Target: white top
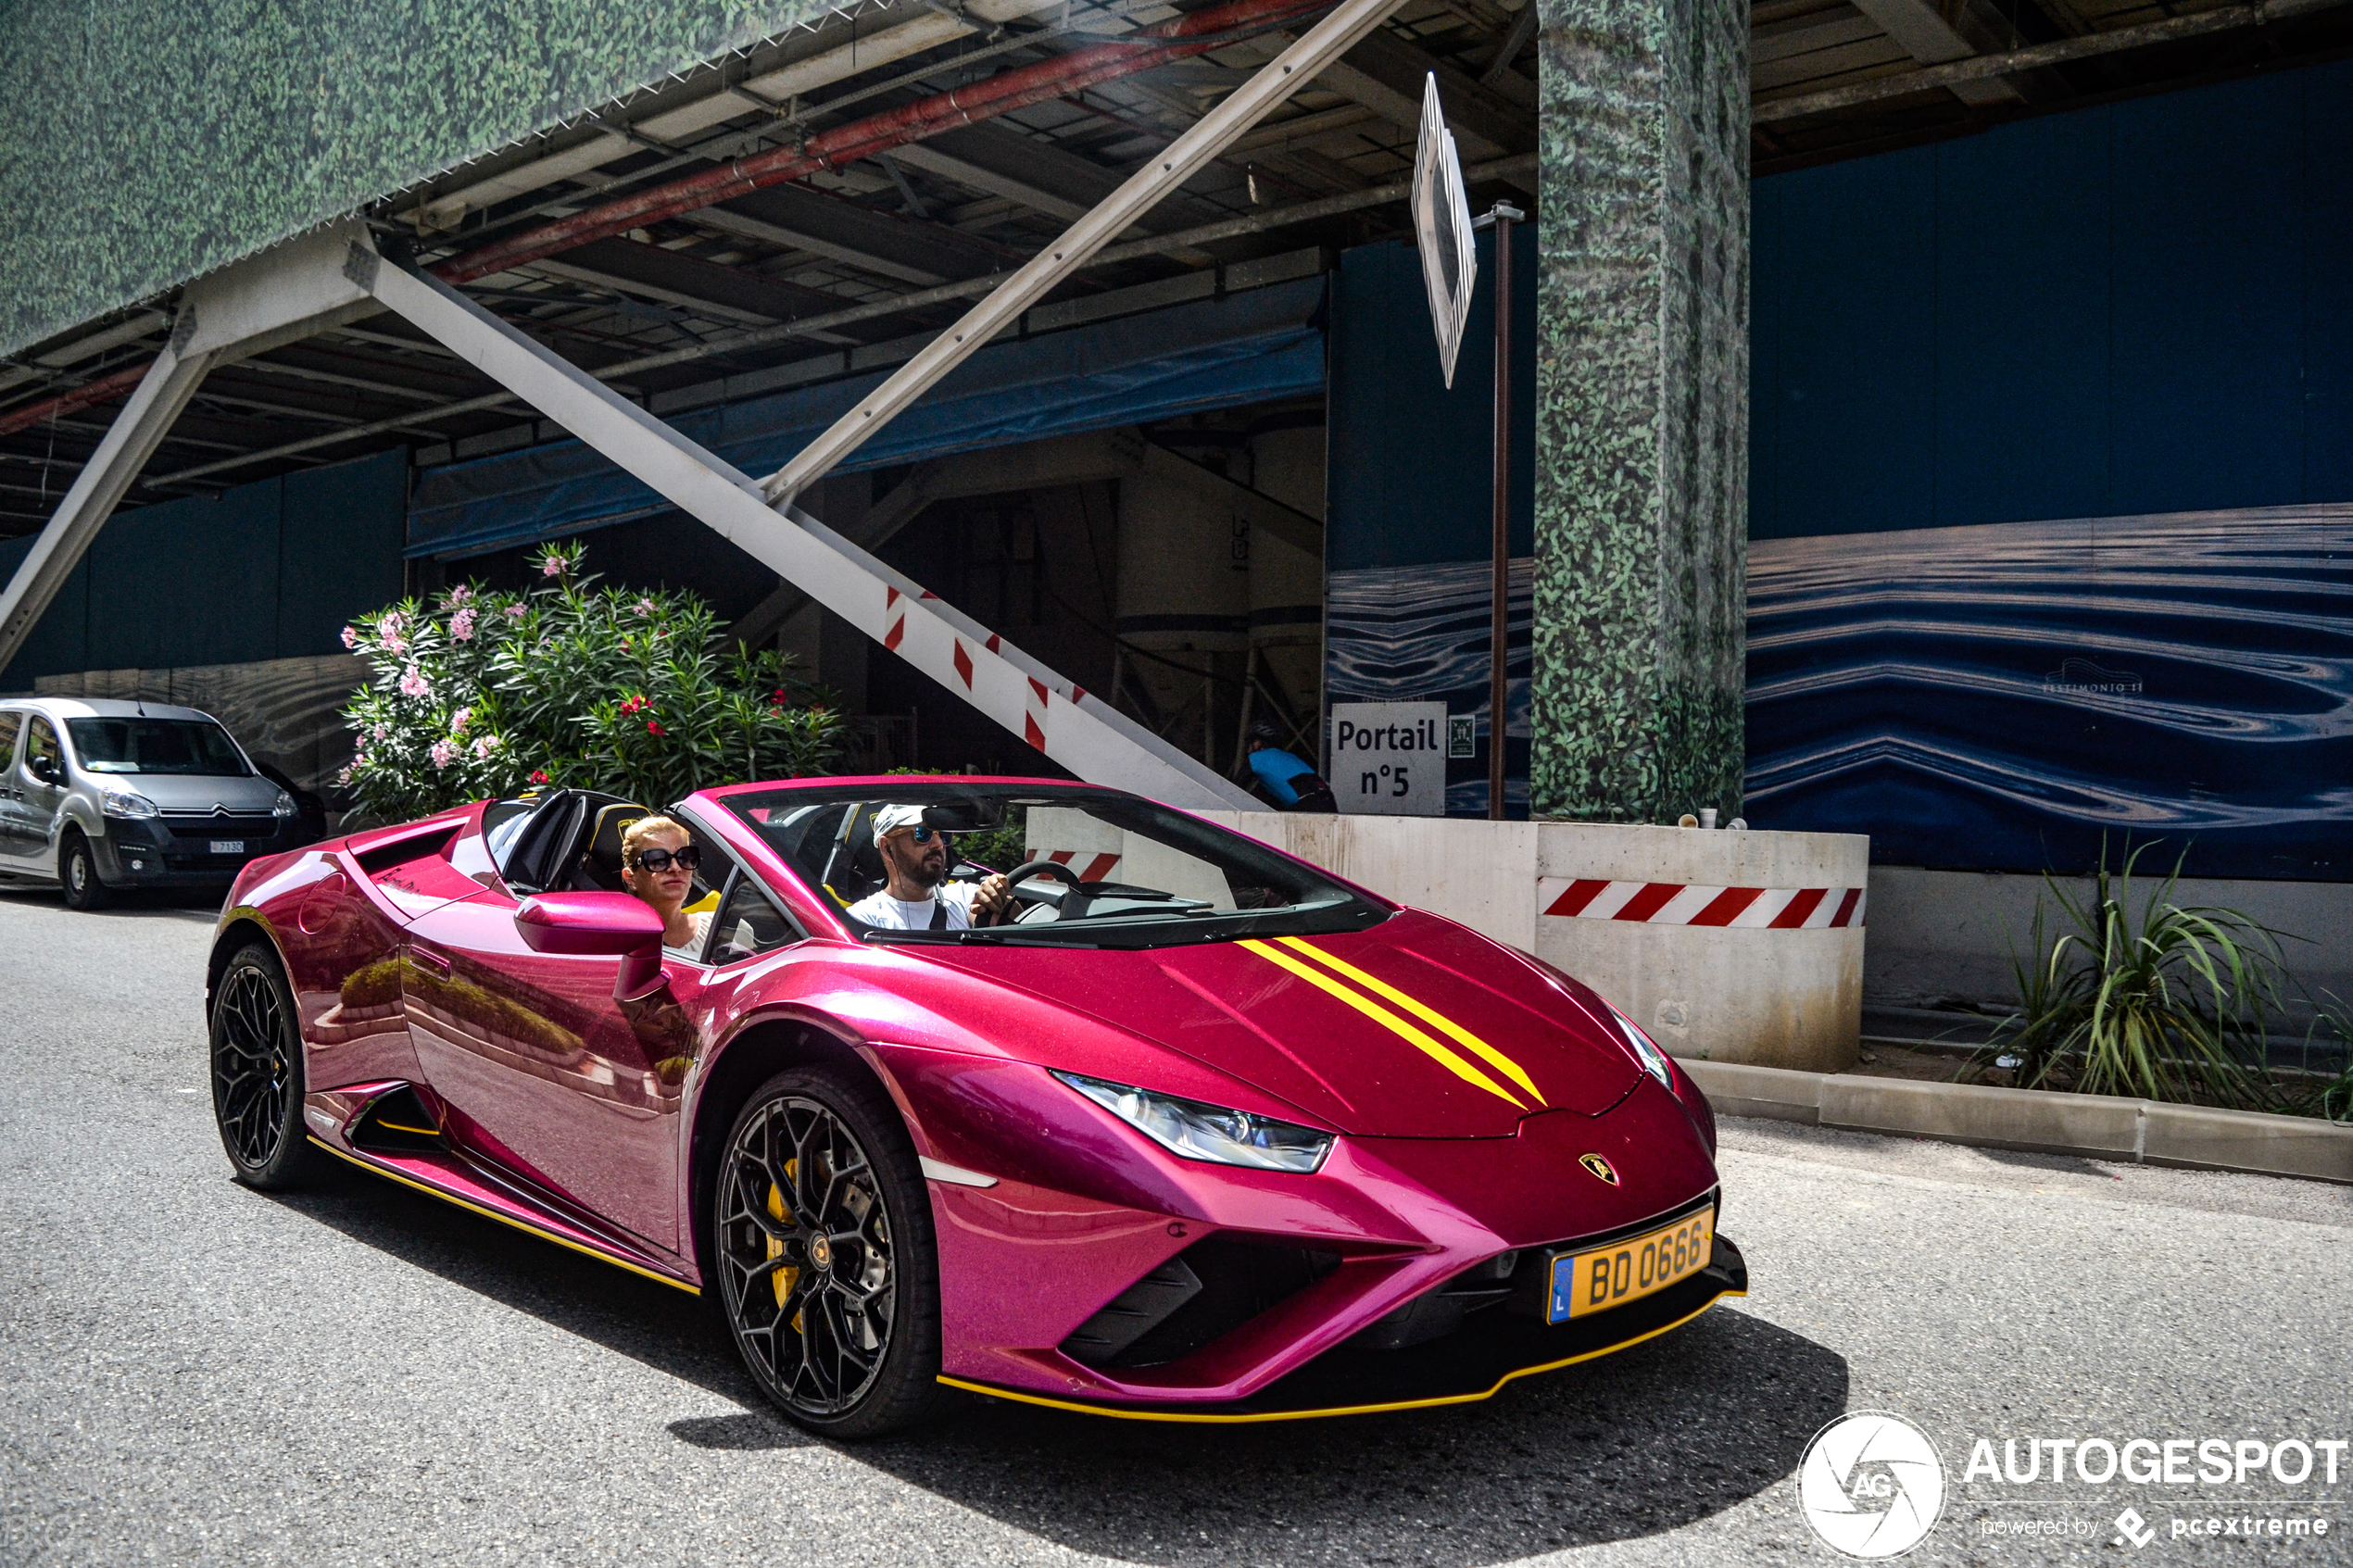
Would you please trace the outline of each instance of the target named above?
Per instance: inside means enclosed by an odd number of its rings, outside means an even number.
[[[882,890],[850,906],[849,916],[872,927],[892,930],[926,930],[932,927],[936,906],[946,905],[946,929],[961,930],[972,927],[971,905],[978,890],[976,884],[943,884],[935,896],[916,902],[902,901]]]
[[[714,911],[704,910],[686,916],[692,926],[692,935],[685,944],[678,946],[663,945],[664,957],[692,961],[700,961],[704,944]]]

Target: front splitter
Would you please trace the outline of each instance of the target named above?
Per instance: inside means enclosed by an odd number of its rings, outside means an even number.
[[[1476,1402],[1491,1398],[1512,1381],[1592,1361],[1664,1335],[1698,1316],[1723,1298],[1746,1295],[1745,1261],[1735,1245],[1718,1235],[1707,1266],[1672,1287],[1619,1308],[1556,1326],[1486,1313],[1447,1338],[1397,1352],[1331,1350],[1245,1399],[1213,1405],[1121,1403],[1056,1397],[941,1374],[939,1383],[972,1393],[1079,1413],[1131,1420],[1204,1424],[1247,1424],[1375,1413]]]

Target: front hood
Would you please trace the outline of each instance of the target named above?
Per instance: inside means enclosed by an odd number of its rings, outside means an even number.
[[[220,805],[240,815],[271,812],[280,792],[279,786],[263,776],[238,777],[215,775],[84,773],[84,777],[98,785],[139,793],[164,811],[207,810]]]
[[[1641,1073],[1592,1004],[1570,995],[1521,956],[1441,918],[1409,909],[1370,931],[1304,938],[1220,942],[1140,952],[984,946],[900,949],[1041,996],[1241,1080],[1340,1131],[1368,1137],[1508,1137],[1523,1116],[1564,1109],[1594,1117],[1621,1101]],[[1086,1073],[1086,1061],[1038,1059],[1045,1065]],[[1024,1041],[1002,1042],[1024,1055]]]

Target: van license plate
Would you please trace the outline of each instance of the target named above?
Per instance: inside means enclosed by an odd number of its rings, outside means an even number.
[[[217,839],[209,841],[209,852],[215,855],[229,855],[243,854],[245,850],[245,840],[222,840]]]

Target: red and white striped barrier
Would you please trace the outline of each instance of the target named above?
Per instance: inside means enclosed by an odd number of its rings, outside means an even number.
[[[1538,908],[1544,916],[1650,923],[1755,929],[1818,929],[1863,926],[1867,891],[1862,887],[1780,889],[1587,879],[1540,878]]]
[[[1115,853],[1093,853],[1078,874],[1082,882],[1094,883],[1105,881],[1123,857]],[[1074,850],[1055,850],[1046,854],[1043,858],[1058,864],[1076,867],[1077,856],[1084,852]]]

